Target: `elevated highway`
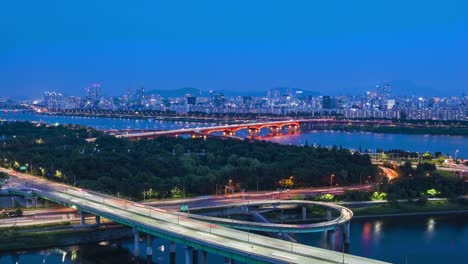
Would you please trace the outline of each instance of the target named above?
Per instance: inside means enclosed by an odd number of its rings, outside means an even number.
[[[42,198],[95,215],[97,220],[102,217],[133,228],[135,236],[135,255],[139,254],[138,241],[140,232],[147,234],[149,242],[152,235],[185,245],[190,249],[195,249],[220,255],[226,258],[248,263],[344,263],[375,263],[384,263],[379,261],[337,252],[271,238],[228,228],[213,224],[191,219],[182,215],[151,207],[121,199],[115,197],[68,186],[24,174],[19,173],[11,176],[11,180],[18,186],[22,188],[27,187],[36,195]],[[186,257],[186,263],[190,263],[192,258]],[[0,171],[11,172],[1,168]]]
[[[335,210],[339,212],[339,216],[335,219],[331,219],[331,213],[327,209],[329,218],[326,222],[315,223],[311,224],[286,224],[262,223],[230,219],[193,214],[193,210],[213,209],[226,207],[226,205],[202,208],[198,208],[192,209],[192,213],[189,217],[200,220],[218,224],[228,227],[245,230],[268,232],[306,233],[319,232],[333,230],[338,226],[343,225],[348,225],[353,215],[352,210],[337,204],[311,201],[297,200],[259,200],[257,201],[252,201],[229,204],[230,207],[244,207],[247,211],[249,207],[270,205],[274,207],[279,207],[285,205],[300,205],[304,210],[306,206],[313,205]]]

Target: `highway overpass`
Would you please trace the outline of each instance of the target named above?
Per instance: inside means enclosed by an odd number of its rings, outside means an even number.
[[[334,230],[338,226],[345,226],[345,240],[349,240],[349,224],[353,214],[351,210],[338,204],[313,201],[297,200],[255,200],[246,202],[232,203],[226,205],[202,207],[191,209],[192,212],[189,217],[207,222],[215,223],[227,227],[245,230],[268,232],[307,233],[320,232]],[[298,206],[302,208],[303,220],[305,217],[307,206],[317,206],[327,208],[327,221],[309,224],[286,224],[264,223],[222,218],[218,217],[206,216],[194,213],[200,210],[230,208],[244,208],[246,212],[252,207],[258,207],[261,206],[269,206],[272,208],[281,208],[281,206]],[[331,216],[331,210],[335,210],[339,212],[339,216],[334,219]]]
[[[227,264],[232,260],[248,263],[360,263],[385,263],[379,261],[337,252],[271,238],[192,219],[178,214],[121,199],[111,196],[72,187],[23,174],[19,173],[11,176],[11,181],[15,181],[15,185],[20,188],[27,187],[37,196],[96,216],[96,222],[99,223],[102,217],[133,228],[135,239],[135,255],[139,254],[139,233],[146,233],[149,242],[154,236],[166,239],[186,246],[186,263],[191,263],[190,251],[197,250],[225,256]],[[147,252],[152,252],[152,248],[147,248]]]

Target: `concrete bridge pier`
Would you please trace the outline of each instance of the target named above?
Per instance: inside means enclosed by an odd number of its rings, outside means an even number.
[[[194,264],[198,264],[198,250],[194,248],[192,251],[192,263]]]
[[[202,251],[201,254],[201,264],[207,264],[207,253],[206,251]]]
[[[330,250],[334,250],[335,248],[335,231],[334,229],[332,230],[327,230],[326,232],[327,244],[327,248]]]
[[[227,257],[225,257],[224,261],[225,259],[224,263],[227,264],[234,264],[234,262],[231,258]]]
[[[170,264],[175,264],[176,260],[176,247],[174,242],[172,240],[170,243]]]
[[[85,216],[86,217],[84,212],[82,211],[80,211],[80,225],[84,225],[86,224],[86,220]]]
[[[327,221],[331,221],[332,218],[331,213],[331,208],[327,208]]]
[[[305,221],[307,217],[307,208],[308,207],[304,206],[302,208],[302,220]]]
[[[346,222],[343,226],[344,243],[345,244],[349,245],[350,243],[350,221]]]
[[[140,250],[139,247],[139,234],[138,230],[135,229],[137,228],[133,228],[134,242],[134,252],[133,252],[135,257],[139,257]]]
[[[236,133],[232,130],[225,130],[222,132],[223,136],[234,136],[235,134]]]
[[[145,235],[147,236],[146,249],[146,253],[148,261],[149,263],[152,259],[153,252],[152,250],[153,238],[151,234],[150,234]]]
[[[257,137],[260,131],[259,129],[253,128],[249,128],[248,131],[249,136],[253,138]]]
[[[97,215],[95,217],[95,224],[98,226],[100,226],[101,222],[101,217]]]
[[[185,247],[185,264],[191,264],[192,260],[191,256],[192,254],[191,255],[192,251],[192,247],[186,246]]]
[[[274,136],[277,135],[279,135],[281,130],[280,127],[276,126],[272,126],[271,128],[270,126],[270,134]]]
[[[294,125],[289,125],[288,128],[288,132],[291,133],[296,133],[298,130],[298,126]]]

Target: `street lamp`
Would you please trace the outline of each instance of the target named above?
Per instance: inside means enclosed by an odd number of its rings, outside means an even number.
[[[332,188],[333,178],[333,177],[336,175],[332,174],[330,176],[330,188]]]
[[[13,197],[11,197],[12,204],[12,208],[15,208],[15,201]]]
[[[457,155],[459,151],[458,149],[456,150],[455,151],[455,163],[457,160]]]

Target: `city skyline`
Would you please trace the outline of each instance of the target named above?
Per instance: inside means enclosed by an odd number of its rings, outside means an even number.
[[[280,263],[465,263],[468,252],[468,166],[468,1],[401,0],[317,1],[304,0],[170,1],[13,0],[0,3],[0,264],[15,263],[183,263],[187,264]]]
[[[205,90],[246,91],[258,91],[278,87],[300,88],[333,95],[350,93],[360,89],[364,91],[379,83],[395,80],[409,80],[400,89],[406,92],[409,84],[414,93],[424,96],[459,95],[466,92],[468,81],[464,73],[468,71],[467,54],[468,39],[464,33],[468,20],[462,10],[467,10],[464,1],[450,1],[442,6],[433,1],[402,3],[398,1],[384,2],[365,1],[358,3],[344,3],[333,1],[320,4],[301,1],[287,6],[275,1],[253,3],[239,2],[229,4],[216,2],[192,3],[160,3],[146,2],[130,7],[117,3],[104,2],[71,6],[57,1],[37,3],[29,0],[27,9],[15,2],[5,4],[5,13],[0,19],[3,41],[0,46],[0,89],[4,95],[19,97],[40,96],[44,90],[56,90],[70,94],[79,94],[89,82],[100,82],[118,95],[128,89],[143,86],[147,89],[176,89],[184,87],[194,87]]]
[[[25,104],[39,112],[74,111],[131,111],[135,112],[152,111],[173,112],[179,114],[248,114],[314,116],[339,116],[347,118],[366,118],[410,120],[451,120],[466,121],[466,114],[467,96],[432,97],[404,96],[398,96],[392,93],[392,86],[388,84],[377,85],[374,89],[358,95],[348,95],[332,96],[299,89],[270,89],[266,93],[253,96],[246,94],[226,94],[221,91],[203,91],[193,88],[188,88],[171,91],[152,90],[147,92],[142,86],[136,90],[129,90],[125,93],[118,96],[106,96],[100,84],[94,83],[87,86],[85,96],[67,96],[57,92],[45,92],[43,98],[32,102],[24,101]],[[14,101],[9,103],[14,105]]]

